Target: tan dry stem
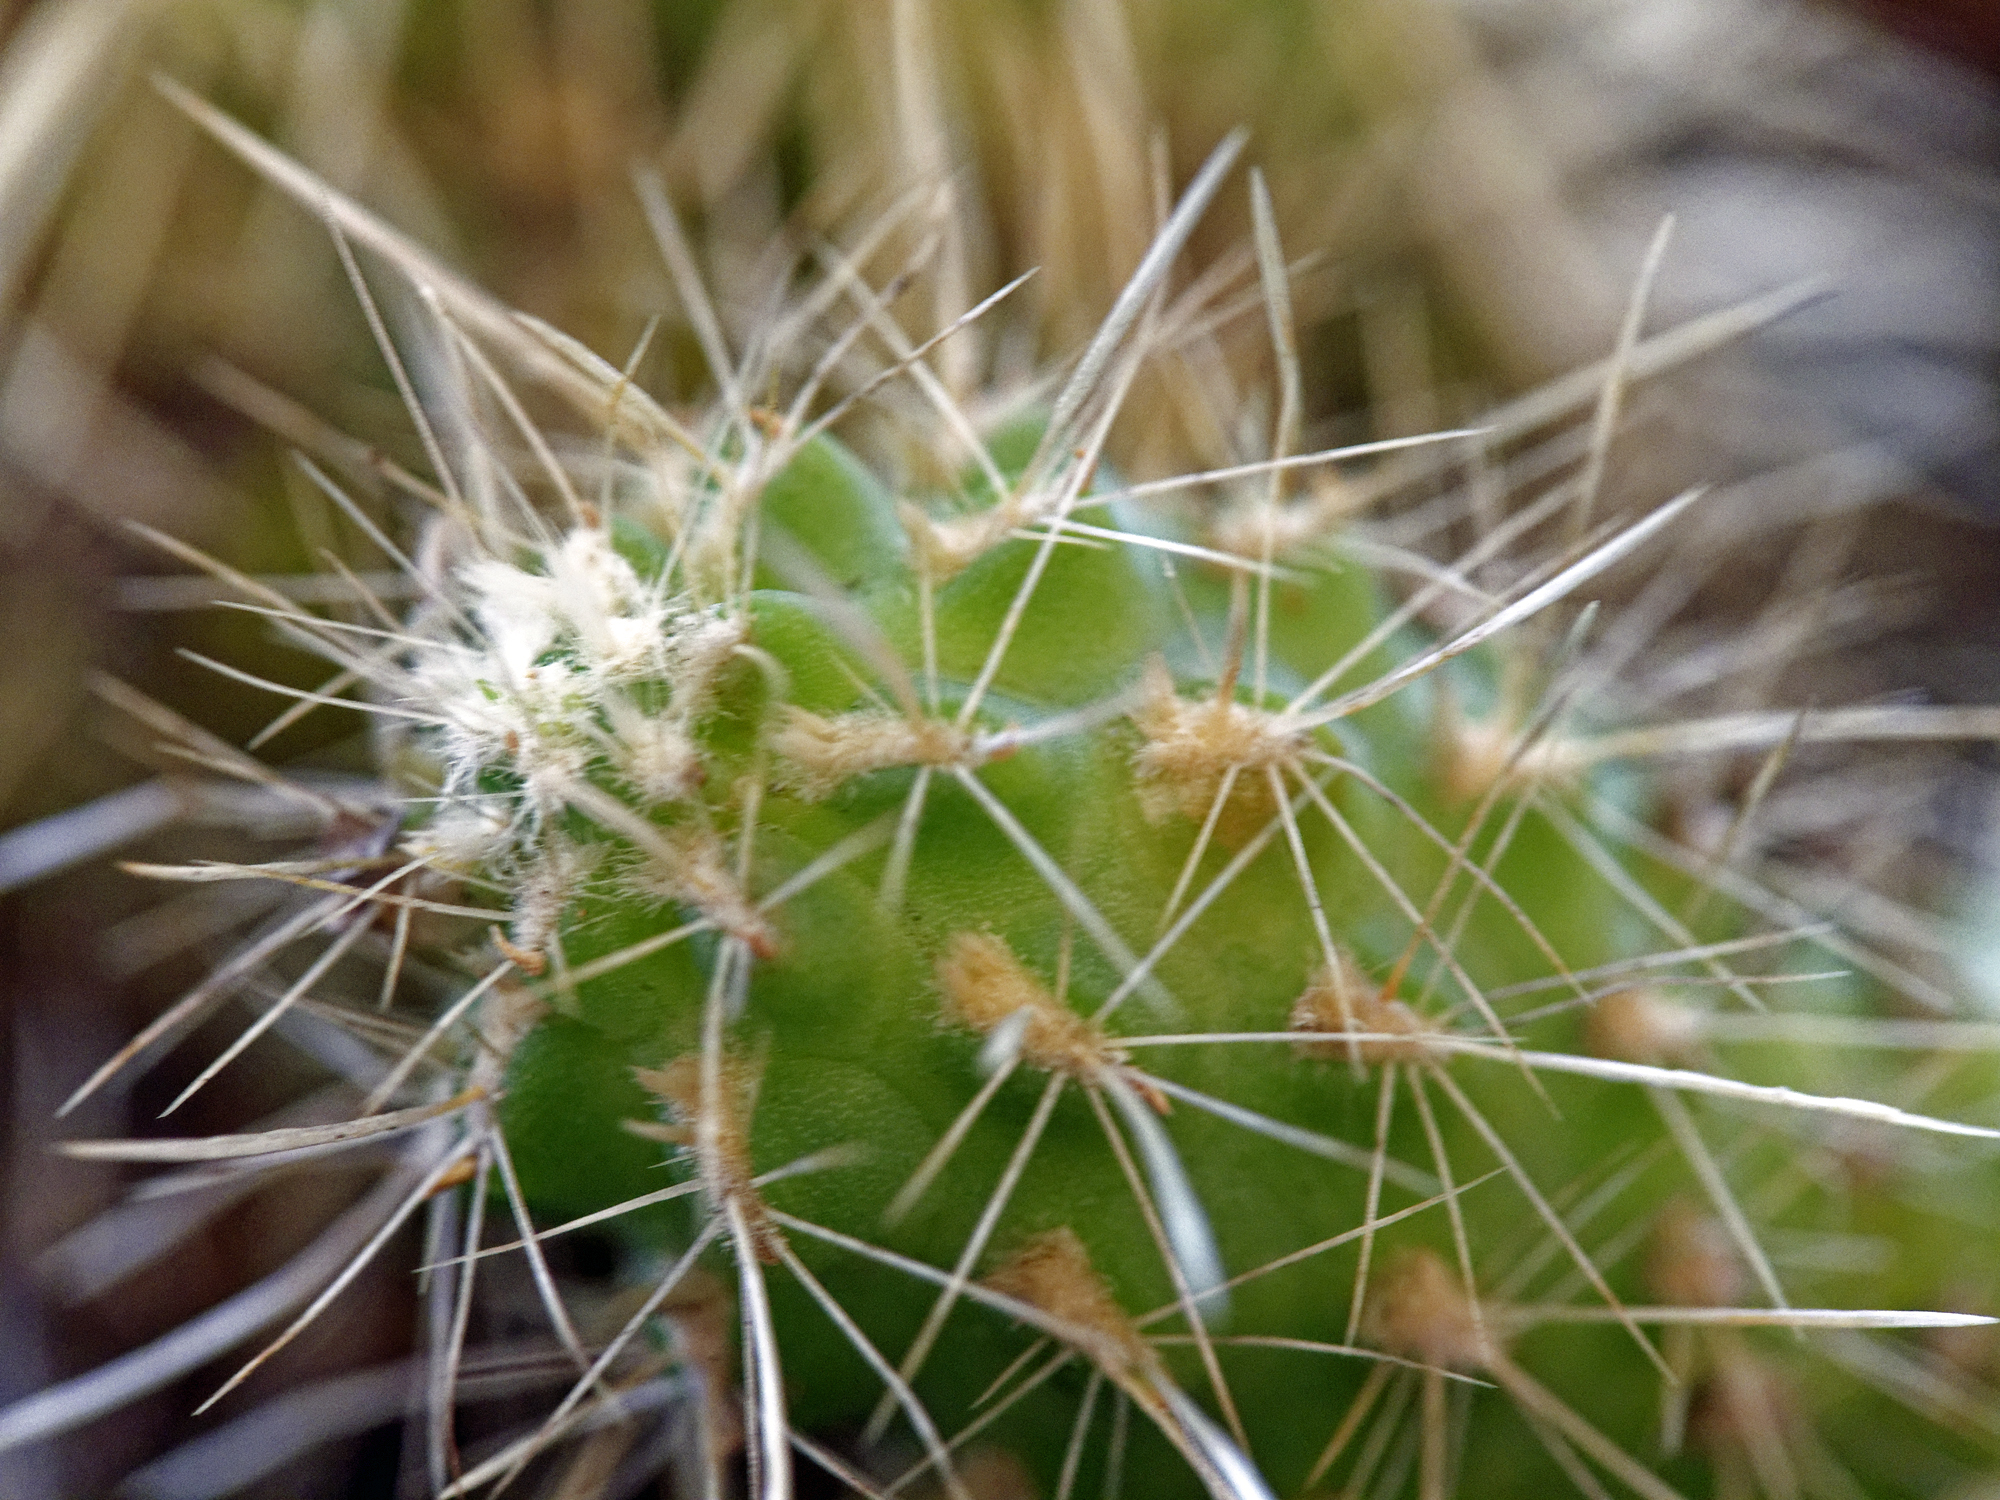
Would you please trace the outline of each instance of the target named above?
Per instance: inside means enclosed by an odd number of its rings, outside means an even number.
[[[778,785],[810,801],[824,798],[855,777],[881,770],[911,766],[949,767],[969,762],[972,736],[952,724],[936,719],[913,720],[871,709],[825,717],[797,708],[789,708],[771,746],[780,763]]]
[[[1064,1324],[1063,1336],[1114,1380],[1136,1376],[1150,1377],[1158,1370],[1157,1359],[1094,1267],[1080,1238],[1066,1224],[1044,1232],[1026,1241],[983,1281],[992,1289],[1033,1307]]]
[[[1223,698],[1197,701],[1180,697],[1165,662],[1157,656],[1148,662],[1141,686],[1141,702],[1131,715],[1144,741],[1134,758],[1136,789],[1144,816],[1156,823],[1175,811],[1196,822],[1205,821],[1226,776],[1234,768],[1238,774],[1221,827],[1260,825],[1273,812],[1268,769],[1289,770],[1296,765],[1303,732],[1282,729],[1277,715]]]

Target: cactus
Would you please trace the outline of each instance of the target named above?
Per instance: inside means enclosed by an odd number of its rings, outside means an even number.
[[[1928,1307],[1991,1293],[1992,1270],[1942,1227],[1993,1202],[1990,1067],[1900,1066],[1892,1049],[1982,1047],[1979,1028],[1884,1018],[1933,983],[1738,866],[1735,843],[1795,750],[1814,743],[1991,736],[1992,714],[1895,706],[1634,718],[1618,682],[1634,643],[1588,602],[1674,550],[1706,501],[1694,491],[1631,519],[1598,494],[1602,454],[1446,563],[1356,524],[1372,505],[1431,496],[1404,544],[1468,529],[1476,486],[1453,481],[1469,445],[1520,436],[1494,427],[1303,453],[1284,252],[1253,174],[1254,275],[1281,378],[1255,461],[1163,480],[1129,482],[1105,455],[1127,389],[1233,288],[1170,279],[1191,231],[1236,164],[1232,138],[1197,172],[1092,342],[1049,379],[952,393],[908,343],[851,266],[802,285],[745,346],[726,340],[664,194],[647,200],[720,395],[705,411],[672,411],[580,345],[504,310],[217,112],[180,93],[180,106],[329,223],[432,466],[420,477],[342,449],[423,517],[410,538],[387,536],[317,463],[308,472],[409,577],[414,605],[366,624],[307,611],[216,564],[221,580],[342,674],[322,698],[366,704],[396,811],[311,790],[328,835],[309,856],[262,866],[154,867],[166,879],[271,878],[301,887],[297,911],[85,1083],[82,1098],[290,943],[327,939],[190,1094],[353,954],[380,950],[382,1007],[320,1008],[380,1058],[352,1117],[224,1138],[74,1144],[97,1158],[188,1162],[392,1147],[383,1183],[316,1248],[329,1273],[267,1306],[279,1338],[222,1388],[250,1379],[414,1216],[433,1222],[431,1470],[441,1493],[474,1493],[530,1473],[566,1493],[596,1493],[661,1403],[675,1491],[787,1496],[812,1468],[861,1493],[1388,1494],[1933,1494],[1989,1461],[1993,1416],[1971,1382],[1894,1331],[1973,1336],[1984,1318]],[[574,1381],[527,1432],[458,1455],[451,1389],[487,1256],[522,1256]],[[1586,389],[1608,435],[1622,383],[1774,315],[1778,302],[1624,347]],[[588,1319],[568,1306],[550,1247],[582,1229],[611,1237],[633,1297]],[[1697,846],[1678,835],[1714,810],[1656,767],[1730,750],[1757,768],[1723,834]],[[393,341],[360,256],[385,262],[415,295]],[[874,339],[891,350],[881,377],[847,380],[841,356]],[[240,775],[266,774],[156,715],[155,727]]]

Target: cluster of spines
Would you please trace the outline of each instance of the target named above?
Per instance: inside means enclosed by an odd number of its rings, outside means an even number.
[[[364,885],[353,863],[255,872],[326,889],[310,919],[252,946],[253,961],[336,921],[335,958],[368,905],[505,918],[498,957],[376,1081],[359,1120],[310,1135],[199,1141],[150,1159],[275,1155],[406,1136],[412,1144],[364,1243],[288,1332],[294,1334],[401,1224],[455,1180],[473,1181],[457,1300],[439,1337],[447,1371],[464,1336],[488,1183],[500,1180],[558,1332],[583,1375],[541,1430],[444,1487],[460,1491],[506,1475],[616,1402],[615,1362],[717,1239],[735,1245],[753,1470],[760,1494],[784,1494],[792,1447],[839,1462],[791,1429],[761,1266],[787,1266],[874,1366],[953,1492],[963,1486],[912,1384],[923,1350],[895,1370],[789,1247],[786,1234],[815,1235],[943,1287],[1036,1326],[1157,1423],[1215,1494],[1262,1493],[1204,1317],[1230,1280],[1156,1112],[1193,1092],[1132,1065],[1140,1048],[1200,1038],[1111,1036],[1100,1019],[1133,992],[1235,869],[1273,845],[1293,863],[1321,950],[1282,1031],[1214,1038],[1215,1046],[1284,1046],[1336,1068],[1380,1070],[1373,1148],[1351,1148],[1370,1175],[1364,1221],[1337,1239],[1361,1252],[1342,1349],[1418,1366],[1421,1489],[1445,1490],[1445,1381],[1473,1374],[1502,1385],[1561,1463],[1582,1455],[1642,1495],[1673,1493],[1509,1359],[1502,1330],[1535,1319],[1482,1296],[1431,1091],[1484,1140],[1602,1303],[1665,1366],[1639,1327],[1641,1313],[1693,1327],[1764,1321],[1811,1325],[1813,1311],[1734,1309],[1706,1294],[1701,1317],[1622,1305],[1570,1223],[1446,1068],[1458,1056],[1647,1085],[1719,1210],[1723,1236],[1773,1292],[1768,1267],[1672,1091],[1689,1090],[1927,1128],[1955,1128],[1883,1105],[1792,1096],[1687,1068],[1689,1019],[1630,989],[1591,995],[1518,908],[1511,914],[1594,1016],[1608,1059],[1524,1052],[1469,975],[1460,980],[1480,1025],[1456,1030],[1400,994],[1417,949],[1454,971],[1454,886],[1509,901],[1491,870],[1536,785],[1604,758],[1726,738],[1775,746],[1872,731],[1862,717],[1770,715],[1753,724],[1667,726],[1647,746],[1558,735],[1553,713],[1516,709],[1444,736],[1440,775],[1450,799],[1478,803],[1462,836],[1446,838],[1325,731],[1554,607],[1670,524],[1687,499],[1563,555],[1498,599],[1468,581],[1497,543],[1440,572],[1329,673],[1281,706],[1269,706],[1270,591],[1277,568],[1346,501],[1285,504],[1276,483],[1180,551],[1233,569],[1234,597],[1214,689],[1190,698],[1155,664],[1128,695],[1019,727],[980,717],[1045,561],[1061,543],[1167,546],[1167,539],[1076,523],[1116,408],[1176,251],[1233,152],[1210,161],[1055,405],[1023,478],[992,472],[993,506],[951,522],[902,509],[922,605],[920,661],[911,670],[815,564],[757,536],[760,497],[806,432],[804,395],[788,417],[725,409],[722,438],[699,441],[663,413],[649,422],[678,441],[687,498],[670,551],[649,577],[616,547],[611,493],[586,504],[472,338],[493,331],[417,257],[396,255],[438,309],[440,337],[520,428],[568,519],[544,523],[512,480],[479,497],[432,441],[445,546],[410,566],[433,600],[410,625],[356,630],[265,597],[262,604],[378,694],[372,709],[410,724],[433,769],[439,808]],[[1081,1085],[1156,1240],[1186,1326],[1229,1432],[1180,1391],[1138,1320],[1115,1306],[1074,1230],[1029,1239],[978,1280],[984,1234],[949,1274],[771,1208],[749,1157],[750,1066],[724,1043],[755,966],[782,951],[785,902],[885,846],[904,869],[930,782],[956,782],[994,821],[1121,980],[1096,1020],[1070,1009],[1063,973],[1039,976],[990,932],[948,934],[934,976],[948,1018],[985,1038],[990,1092],[1018,1065],[1047,1074],[1041,1120],[1064,1082]],[[693,1178],[651,1198],[701,1192],[710,1215],[635,1316],[601,1350],[587,1352],[548,1273],[493,1106],[511,1055],[551,998],[702,933],[715,939],[696,1053],[641,1076],[677,1123],[634,1128],[689,1150]],[[1151,953],[1137,954],[975,773],[1025,744],[1095,733],[1118,719],[1132,725],[1131,777],[1146,814],[1199,829]],[[741,779],[719,788],[702,733],[724,676],[741,665],[779,683],[786,669],[757,643],[749,589],[774,553],[846,653],[881,674],[879,706],[830,713],[784,708]],[[1322,907],[1300,814],[1318,811],[1364,864],[1370,852],[1326,789],[1327,771],[1370,785],[1432,843],[1446,873],[1421,906],[1377,862],[1369,868],[1416,934],[1386,981],[1368,974]],[[898,815],[863,828],[775,888],[757,891],[753,839],[763,795],[822,797],[892,767],[915,771]],[[1037,551],[979,670],[946,712],[931,620],[935,591],[1004,541],[1026,536]],[[1397,1090],[1406,1087],[1430,1141],[1441,1189],[1418,1205],[1447,1215],[1458,1269],[1425,1251],[1398,1258],[1370,1286],[1367,1269],[1379,1214]],[[564,915],[606,878],[620,891],[684,909],[688,920],[572,970],[561,952]],[[1429,604],[1454,592],[1477,606],[1475,622],[1337,698],[1326,694]],[[1726,943],[1704,943],[1633,880],[1624,893],[1680,945],[1650,965],[1703,964],[1741,993]],[[623,382],[535,334],[530,347],[600,399],[615,431],[628,398]],[[1401,1365],[1381,1362],[1334,1431],[1311,1481],[1335,1463]],[[509,906],[488,911],[415,890],[437,873],[502,882]],[[1238,1123],[1337,1158],[1340,1143],[1227,1104]],[[355,208],[313,190],[340,237],[393,247]],[[697,317],[725,393],[743,388],[712,313]],[[1272,459],[1224,477],[1254,482],[1285,472],[1294,418],[1281,417]],[[1908,712],[1873,726],[1900,737],[1969,727]],[[1282,259],[1261,245],[1274,328],[1283,326]],[[1183,906],[1212,840],[1236,856]],[[447,1095],[377,1114],[413,1088]],[[309,977],[265,1013],[273,1019],[310,989]],[[1897,1314],[1859,1313],[1850,1326],[1893,1326]],[[671,230],[662,236],[677,271],[687,255]],[[449,1396],[432,1444],[449,1449]],[[704,1425],[716,1461],[728,1422]],[[1476,835],[1495,812],[1502,832],[1482,846]],[[921,1196],[921,1172],[894,1207]]]

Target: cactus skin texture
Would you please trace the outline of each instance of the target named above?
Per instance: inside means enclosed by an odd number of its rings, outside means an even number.
[[[1593,523],[1575,496],[1448,571],[1347,542],[1335,521],[1360,465],[1425,464],[1427,447],[1173,485],[1127,485],[1100,456],[1123,389],[1183,308],[1162,293],[1178,244],[1230,165],[1226,150],[1199,176],[1098,342],[1059,381],[982,427],[892,391],[936,482],[893,483],[809,416],[829,404],[798,383],[824,345],[728,350],[713,336],[719,404],[683,421],[551,335],[473,316],[478,294],[452,283],[436,299],[434,366],[463,384],[430,420],[452,437],[414,561],[419,603],[391,636],[296,613],[289,623],[370,684],[385,759],[412,808],[376,896],[425,906],[415,944],[470,976],[429,1009],[394,989],[424,1036],[394,1051],[369,1107],[404,1111],[424,1149],[400,1216],[459,1182],[474,1244],[523,1204],[545,1235],[592,1215],[647,1301],[624,1322],[559,1330],[595,1362],[545,1426],[458,1471],[467,1492],[525,1470],[552,1485],[580,1428],[625,1387],[681,1372],[674,1482],[782,1496],[822,1469],[896,1493],[1181,1495],[1936,1494],[1986,1463],[1984,1397],[1916,1339],[1977,1331],[1976,1319],[1913,1312],[1992,1280],[1942,1226],[1993,1201],[1988,1104],[1975,1067],[1935,1075],[1927,1096],[1872,1050],[1800,1041],[1784,1015],[1870,1038],[1879,987],[1747,876],[1725,879],[1654,831],[1677,813],[1647,759],[1668,752],[1607,719],[1589,600],[1600,578],[1669,552],[1696,496],[1632,520]],[[530,426],[493,359],[597,422],[568,447]],[[1804,730],[1785,712],[1729,730],[1773,767]],[[1272,455],[1296,446],[1281,411]]]

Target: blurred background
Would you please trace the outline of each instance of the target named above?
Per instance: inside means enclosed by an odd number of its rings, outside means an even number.
[[[155,1335],[286,1258],[353,1192],[337,1174],[246,1200],[123,1280],[80,1232],[117,1199],[119,1173],[50,1157],[55,1136],[133,1133],[195,1072],[208,1036],[57,1126],[52,1111],[84,1075],[199,975],[213,938],[247,914],[171,896],[116,871],[102,855],[236,851],[283,832],[265,814],[192,801],[146,729],[90,689],[106,673],[238,746],[268,724],[273,705],[177,655],[187,648],[307,687],[322,674],[249,621],[202,608],[215,590],[128,529],[141,521],[255,575],[319,572],[327,550],[365,571],[382,563],[284,461],[267,428],[421,460],[325,228],[217,149],[153,90],[156,69],[209,98],[505,300],[622,364],[656,314],[666,318],[639,377],[673,400],[701,395],[700,359],[631,183],[635,162],[657,170],[695,231],[726,322],[754,320],[770,296],[774,246],[853,241],[888,206],[920,193],[944,245],[898,306],[912,327],[944,322],[1021,269],[1041,267],[1004,331],[949,344],[939,374],[963,393],[1032,371],[1080,343],[1143,252],[1161,200],[1230,128],[1247,125],[1294,265],[1310,442],[1328,444],[1458,422],[1610,351],[1649,241],[1675,215],[1647,326],[1657,329],[1814,277],[1832,293],[1721,355],[1635,393],[1611,483],[1636,504],[1696,482],[1731,482],[1781,521],[1850,517],[1803,556],[1773,539],[1713,575],[1702,601],[1719,618],[1758,618],[1778,590],[1856,574],[1897,584],[1794,688],[1794,701],[1857,701],[1894,690],[1941,702],[2000,700],[2000,8],[1971,0],[569,0],[58,0],[4,7],[0,91],[0,695],[0,1243],[0,1405]],[[1152,383],[1117,435],[1118,462],[1136,474],[1226,460],[1269,419],[1261,316],[1221,334],[1213,367]],[[65,1440],[0,1455],[0,1493],[96,1495],[189,1436],[204,1375]],[[408,1351],[409,1276],[389,1268],[284,1356],[263,1392],[394,1361]],[[1987,766],[1956,756],[1914,804],[1934,889],[1989,865]],[[319,1448],[249,1494],[390,1494],[401,1465],[392,1431]],[[180,1116],[186,1131],[229,1130],[288,1101],[305,1066],[275,1037]],[[327,777],[367,774],[358,716],[323,712],[271,738],[259,753]],[[1248,202],[1234,192],[1202,224],[1189,267],[1247,266]]]

